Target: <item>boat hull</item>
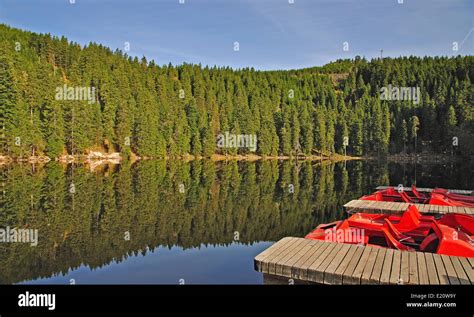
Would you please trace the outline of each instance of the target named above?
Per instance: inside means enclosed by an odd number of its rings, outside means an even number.
[[[438,188],[433,190],[431,193],[421,193],[417,191],[415,186],[412,186],[411,190],[407,191],[400,190],[396,190],[393,188],[389,188],[375,192],[375,193],[361,197],[360,200],[370,200],[377,201],[396,202],[415,203],[448,206],[453,206],[474,207],[474,197],[470,196],[450,193],[448,190]]]
[[[324,240],[333,242],[375,246],[395,249],[405,251],[418,251],[457,256],[474,257],[474,217],[462,214],[447,214],[438,219],[432,216],[422,216],[413,204],[401,215],[395,215],[360,213],[353,214],[348,219],[320,225],[306,236],[307,239]]]

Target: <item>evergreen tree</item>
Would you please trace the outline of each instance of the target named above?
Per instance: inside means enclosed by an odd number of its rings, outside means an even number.
[[[249,148],[216,147],[217,135],[223,133],[257,135],[257,153],[264,156],[343,153],[345,136],[349,138],[348,153],[356,155],[406,152],[406,144],[424,146],[424,150],[441,153],[451,149],[453,136],[463,136],[461,155],[474,151],[468,141],[473,134],[474,111],[472,105],[471,80],[474,76],[474,58],[470,56],[442,57],[407,57],[366,60],[357,56],[354,60],[339,60],[324,66],[284,71],[259,71],[249,68],[234,70],[227,67],[204,67],[190,64],[158,66],[155,62],[128,56],[119,50],[114,51],[93,42],[83,47],[62,37],[26,32],[0,24],[0,92],[2,131],[1,154],[16,157],[32,155],[47,155],[53,157],[68,153],[80,155],[95,150],[110,152],[120,151],[126,156],[134,153],[140,156],[159,157],[176,157],[190,154],[209,157],[215,154],[249,154]],[[381,87],[419,87],[422,98],[417,100],[381,100]],[[96,102],[65,98],[56,101],[55,90],[65,85],[73,88],[94,87]],[[21,51],[15,51],[11,44],[17,41],[23,43]]]

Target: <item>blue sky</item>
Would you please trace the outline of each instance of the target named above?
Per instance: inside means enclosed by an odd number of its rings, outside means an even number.
[[[341,58],[351,58],[358,55],[370,58],[379,56],[382,48],[385,56],[418,55],[471,55],[474,50],[474,0],[404,0],[402,5],[396,0],[294,0],[294,4],[289,4],[289,0],[184,0],[185,4],[179,4],[179,0],[75,0],[75,4],[70,4],[69,0],[0,0],[0,22],[15,27],[32,31],[66,36],[70,40],[83,44],[93,41],[113,48],[124,49],[124,42],[130,42],[130,55],[144,56],[161,64],[179,64],[183,62],[235,67],[254,67],[258,69],[286,69],[316,66]],[[460,45],[458,51],[453,53],[452,46],[456,40]],[[343,42],[349,42],[349,51],[343,51]],[[239,42],[239,51],[234,51],[234,42]]]

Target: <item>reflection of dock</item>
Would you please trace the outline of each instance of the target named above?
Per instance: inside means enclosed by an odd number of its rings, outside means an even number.
[[[429,284],[433,285],[448,284],[474,284],[474,258],[457,257],[420,252],[408,252],[377,247],[352,245],[300,238],[286,237],[277,242],[257,256],[254,261],[256,270],[263,273],[266,281],[279,281],[287,284],[291,282],[298,283],[347,284],[353,285],[358,284]]]
[[[461,207],[447,206],[424,204],[414,204],[399,202],[387,202],[367,200],[352,200],[344,205],[347,211],[361,212],[380,213],[384,213],[393,214],[402,213],[411,205],[415,205],[420,213],[425,214],[435,214],[458,213],[463,214],[474,215],[474,207]]]
[[[452,189],[448,189],[448,191],[449,193],[466,195],[471,195],[473,194],[473,190],[466,190]],[[433,188],[422,188],[416,187],[416,190],[419,192],[432,192],[433,190]],[[382,190],[390,188],[394,188],[395,190],[399,189],[398,187],[390,186],[379,186],[375,188],[378,190]],[[413,189],[410,187],[403,187],[403,191],[410,191]]]

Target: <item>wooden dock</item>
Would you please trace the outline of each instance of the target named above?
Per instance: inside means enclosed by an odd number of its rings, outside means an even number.
[[[448,189],[448,192],[455,194],[469,195],[473,195],[474,191],[472,190],[449,189]],[[382,190],[390,188],[392,188],[396,190],[398,190],[398,186],[379,186],[375,188],[378,190]],[[433,188],[422,188],[416,187],[417,191],[422,192],[432,192],[433,190]],[[411,187],[403,187],[403,190],[406,191],[411,191]]]
[[[303,283],[336,284],[354,285],[359,284],[401,284],[428,285],[465,284],[472,285],[474,281],[474,258],[458,257],[419,252],[409,252],[383,248],[345,244],[300,238],[285,237],[255,257],[254,261],[255,269],[266,276],[285,281],[290,279]]]
[[[411,205],[415,205],[418,209],[420,213],[425,214],[437,214],[458,213],[470,215],[474,215],[474,207],[463,207],[445,206],[425,204],[414,204],[399,202],[386,202],[366,200],[352,200],[344,205],[344,208],[348,211],[359,212],[382,213],[388,213],[393,214],[402,213]]]

